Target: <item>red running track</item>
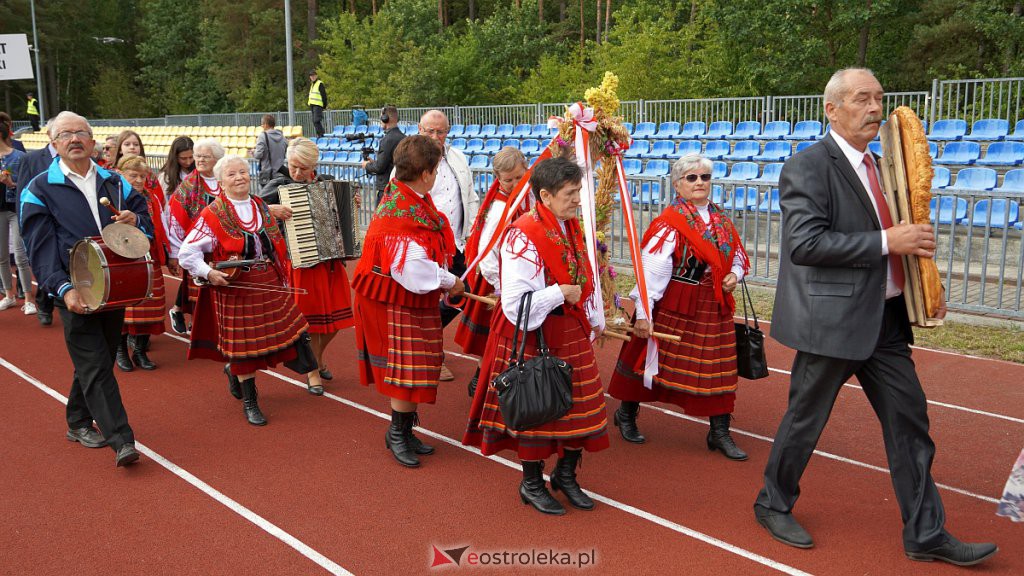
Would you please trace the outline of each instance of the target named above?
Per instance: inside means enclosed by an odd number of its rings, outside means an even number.
[[[774,372],[765,380],[741,383],[734,425],[736,441],[752,455],[748,462],[734,463],[704,448],[707,423],[661,405],[642,409],[640,423],[649,443],[638,447],[623,442],[613,427],[612,449],[585,456],[580,482],[600,500],[595,512],[573,510],[561,518],[545,517],[522,505],[515,491],[521,474],[510,459],[484,457],[459,445],[469,404],[464,387],[476,366],[473,359],[451,354],[448,363],[457,381],[442,384],[437,405],[421,407],[423,433],[439,450],[416,471],[400,468],[383,446],[388,400],[357,383],[351,331],[342,332],[327,353],[335,378],[322,398],[310,396],[288,370],[258,376],[262,407],[271,424],[264,428],[249,427],[215,362],[184,362],[185,343],[171,336],[155,338],[150,356],[161,368],[153,372],[118,373],[122,394],[145,457],[138,466],[115,470],[110,449],[89,450],[65,440],[61,395],[69,392],[71,371],[58,320],[52,328],[40,328],[34,318],[8,312],[0,316],[6,344],[0,358],[0,382],[10,440],[1,447],[0,572],[14,574],[310,574],[323,573],[390,574],[495,573],[494,566],[467,565],[469,555],[508,551],[563,551],[594,555],[595,565],[582,569],[592,574],[762,574],[955,574],[964,569],[909,561],[901,553],[899,516],[887,472],[879,425],[856,382],[845,388],[802,484],[803,494],[794,513],[817,540],[814,550],[797,550],[773,541],[754,521],[751,507],[776,427],[785,408],[791,351],[770,340],[768,354]],[[946,505],[949,530],[965,539],[996,541],[1002,549],[995,559],[973,571],[989,574],[1024,574],[1024,530],[994,515],[995,502],[1024,440],[1024,366],[915,349],[920,374],[929,397],[933,436],[938,448],[934,471]],[[460,563],[431,568],[434,548],[468,548]],[[619,345],[597,350],[602,374],[610,374]],[[582,570],[577,567],[512,567],[499,571],[516,574]],[[455,352],[452,326],[445,345]]]

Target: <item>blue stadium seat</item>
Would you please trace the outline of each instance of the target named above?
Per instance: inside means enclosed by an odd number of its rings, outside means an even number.
[[[484,141],[480,138],[472,138],[468,140],[466,147],[464,151],[468,154],[478,154],[484,152]]]
[[[712,176],[713,180],[724,178],[727,174],[728,166],[726,162],[718,161],[714,161],[712,164]]]
[[[791,134],[784,137],[787,140],[813,140],[819,138],[822,132],[822,122],[814,120],[798,121]]]
[[[723,205],[725,200],[725,195],[723,186],[715,184],[717,185],[712,185],[712,189],[711,202],[717,205]]]
[[[642,170],[642,161],[638,159],[627,158],[623,160],[623,166],[626,175],[635,175],[639,174]]]
[[[726,137],[728,139],[742,140],[749,139],[759,139],[761,132],[761,126],[759,122],[753,121],[741,121],[736,126],[734,133]]]
[[[522,143],[517,139],[513,138],[511,139],[506,139],[501,142],[501,148],[512,147],[516,149],[520,149]]]
[[[669,174],[670,170],[670,163],[666,160],[649,160],[640,175],[647,176],[664,176]]]
[[[465,126],[462,124],[452,124],[448,134],[448,138],[456,138],[463,137],[464,135]]]
[[[633,134],[632,135],[634,139],[650,139],[655,133],[655,124],[652,122],[642,122],[637,124]]]
[[[773,188],[764,195],[763,199],[757,208],[758,211],[763,212],[769,212],[775,214],[781,213],[781,210],[779,196],[779,188]]]
[[[726,121],[715,121],[710,124],[707,133],[698,137],[702,139],[721,139],[726,138],[733,133],[733,126],[732,122]]]
[[[728,142],[724,140],[715,140],[707,143],[705,147],[705,151],[704,156],[710,159],[715,160],[721,159],[730,152],[730,146]]]
[[[494,135],[494,136],[498,138],[507,138],[512,136],[514,129],[512,124],[499,124]]]
[[[993,228],[1003,228],[1012,226],[1019,221],[1019,212],[1020,208],[1018,202],[1002,198],[983,199],[976,202],[972,215],[972,224],[977,227],[983,227],[987,225]],[[991,205],[991,215],[989,212]]]
[[[972,127],[971,133],[963,137],[963,140],[974,141],[996,141],[1005,139],[1009,132],[1009,124],[1008,120],[1002,119],[983,119],[975,122]]]
[[[1015,125],[1014,132],[1006,137],[1007,140],[1024,141],[1024,120],[1018,120]]]
[[[676,157],[681,157],[690,154],[700,154],[702,146],[700,141],[696,140],[685,140],[679,143],[676,153]]]
[[[470,168],[488,168],[488,156],[484,155],[473,155],[470,162]]]
[[[357,130],[355,125],[346,125],[344,129],[344,134],[347,135],[354,134],[358,131]]]
[[[643,204],[660,204],[662,200],[662,187],[660,182],[642,182],[640,187],[639,196],[634,196],[634,201]]]
[[[988,146],[985,156],[977,161],[976,164],[981,165],[990,165],[1001,166],[1020,165],[1024,160],[1024,143],[1020,142],[1008,141],[1010,142],[994,142]]]
[[[414,124],[407,124],[409,125],[404,125],[400,128],[404,135],[418,135],[418,125]]]
[[[492,155],[498,152],[502,146],[502,140],[498,138],[492,138],[485,141],[483,147],[483,153],[487,154]]]
[[[873,141],[868,143],[869,150],[873,153],[878,156],[882,156],[883,152],[881,142],[877,141]]]
[[[653,146],[649,152],[641,155],[644,158],[667,158],[675,153],[675,143],[670,140],[659,140],[653,142]]]
[[[1009,171],[1004,175],[1003,184],[994,190],[1004,192],[1024,192],[1024,169],[1015,169]]]
[[[346,126],[344,125],[338,125],[333,127],[332,134],[333,136],[337,136],[339,137],[344,135]]]
[[[765,143],[764,149],[761,154],[753,156],[752,160],[763,162],[780,162],[784,161],[790,157],[792,153],[792,143],[783,141],[769,141]]]
[[[765,165],[762,175],[754,180],[754,181],[776,184],[778,183],[783,165],[782,163],[771,163]]]
[[[322,150],[326,149],[329,143],[330,138],[325,136],[326,137],[320,137],[315,140],[317,147]]]
[[[728,179],[737,180],[752,180],[758,178],[758,165],[753,162],[738,162],[733,164],[731,172],[728,177]]]
[[[948,188],[952,190],[991,190],[996,187],[997,179],[997,174],[995,170],[988,168],[966,168],[961,170],[957,173],[955,182]]]
[[[680,138],[680,123],[678,122],[671,121],[661,123],[656,134],[652,135],[650,138],[662,140],[668,140]]]
[[[928,140],[939,141],[954,141],[963,139],[967,131],[967,124],[965,120],[959,119],[946,119],[936,121],[932,127],[931,132],[928,136]]]
[[[538,139],[543,139],[547,140],[553,135],[554,131],[553,129],[549,129],[546,124],[536,124],[532,126],[531,133],[530,137]]]
[[[381,136],[383,133],[383,128],[378,124],[374,124],[376,125],[369,126],[365,132],[372,135],[377,136]]]
[[[774,140],[783,139],[790,134],[791,126],[789,122],[783,121],[773,121],[767,123],[759,139],[764,140]]]
[[[629,134],[632,135],[634,130],[634,126],[633,123],[629,122],[622,122],[622,126],[626,129]]]
[[[735,147],[731,154],[724,156],[725,160],[739,161],[740,160],[749,160],[754,156],[760,154],[760,146],[759,142],[753,141],[741,141],[736,143]]]
[[[646,140],[633,140],[629,148],[624,155],[627,158],[639,158],[645,153],[649,152],[650,148],[650,142]]]
[[[465,137],[470,138],[475,136],[483,139],[495,136],[497,130],[496,125],[492,124],[479,125],[471,124],[466,127]],[[476,128],[474,134],[474,127]]]
[[[691,121],[684,124],[680,133],[680,139],[698,139],[704,136],[707,128],[706,123],[702,121]]]
[[[938,222],[940,224],[964,223],[967,217],[967,201],[963,198],[956,198],[949,196],[933,197],[930,203],[930,218],[932,223]],[[938,218],[936,221],[936,207],[939,206],[938,213]]]
[[[511,137],[521,139],[530,137],[532,133],[532,128],[533,128],[531,124],[519,124],[515,126]]]
[[[321,161],[328,163],[335,162],[336,152],[332,151],[327,151],[322,153]]]
[[[938,144],[934,142],[929,142],[929,153],[932,160],[938,156]]]
[[[336,151],[341,150],[342,144],[340,138],[330,138],[329,142],[328,140],[327,150]]]
[[[935,159],[933,163],[940,164],[963,165],[968,165],[972,164],[980,158],[980,145],[976,142],[950,142],[944,146],[941,156]]]
[[[451,147],[462,151],[466,150],[467,144],[467,139],[459,137],[457,138],[451,139],[450,143]]]
[[[524,139],[521,144],[520,148],[521,152],[525,155],[538,154],[540,151],[541,143],[536,139]]]
[[[796,148],[796,153],[798,153],[814,144],[814,142],[812,141],[802,141],[797,143]]]
[[[948,187],[951,181],[951,174],[949,169],[942,166],[935,166],[932,181],[932,189],[944,189]]]

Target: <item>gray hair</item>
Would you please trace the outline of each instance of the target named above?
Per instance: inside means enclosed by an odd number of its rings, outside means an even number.
[[[194,152],[202,148],[209,150],[216,160],[224,158],[226,152],[222,145],[214,138],[205,138],[194,143],[193,150]]]
[[[79,120],[85,123],[91,133],[92,132],[92,128],[87,119],[84,117],[71,111],[66,110],[59,113],[48,121],[46,125],[48,135],[52,140],[55,135],[56,127],[64,122],[72,120]]]
[[[218,160],[213,169],[214,176],[220,183],[223,172],[229,164],[240,163],[245,166],[248,172],[249,162],[244,158],[234,154],[230,154],[222,157]]]
[[[841,106],[843,101],[849,92],[849,87],[846,81],[846,77],[852,73],[863,72],[874,76],[874,74],[869,68],[853,67],[838,70],[832,75],[825,88],[823,105],[831,102],[837,107]]]
[[[671,182],[674,183],[685,175],[686,173],[699,168],[703,168],[710,172],[713,170],[713,162],[709,159],[697,153],[690,153],[676,160],[671,169]]]
[[[443,119],[446,124],[450,126],[450,122],[447,116],[443,111],[435,109],[431,109],[426,112],[421,116],[420,121],[421,126],[422,123],[430,118],[434,118]]]

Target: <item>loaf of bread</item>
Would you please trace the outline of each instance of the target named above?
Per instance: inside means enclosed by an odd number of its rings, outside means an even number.
[[[899,132],[908,188],[910,210],[913,223],[930,223],[931,186],[934,172],[927,139],[921,121],[910,107],[900,106],[891,115],[898,120]],[[940,307],[943,295],[940,276],[933,258],[917,257],[927,318],[932,318]]]

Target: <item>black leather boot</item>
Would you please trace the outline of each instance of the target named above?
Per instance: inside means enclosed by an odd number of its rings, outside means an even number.
[[[392,410],[391,423],[385,435],[385,445],[393,454],[396,460],[403,466],[414,468],[421,464],[409,442],[409,437],[406,433],[406,425],[411,429],[414,417],[414,412],[405,413]]]
[[[158,366],[150,360],[146,353],[149,347],[150,335],[135,335],[133,347],[134,351],[131,358],[135,365],[144,370],[154,370]]]
[[[237,399],[243,399],[240,383],[237,377],[230,372],[230,364],[225,364],[223,371],[227,376],[229,384],[229,393]]]
[[[639,431],[636,422],[640,406],[640,402],[631,402],[623,401],[614,414],[614,422],[615,426],[619,427],[622,438],[629,442],[639,444],[645,443],[646,439]]]
[[[556,466],[551,475],[551,488],[556,491],[561,490],[573,507],[584,510],[592,510],[595,505],[593,500],[583,492],[576,479],[576,468],[582,457],[582,451],[565,449],[563,457],[558,459]]]
[[[433,446],[423,443],[419,438],[414,435],[412,430],[414,426],[418,426],[419,424],[418,412],[414,411],[412,414],[413,416],[406,425],[407,427],[405,431],[409,445],[417,455],[432,455],[435,451]]]
[[[256,426],[263,426],[267,424],[267,421],[260,409],[257,402],[257,392],[255,382],[255,377],[245,380],[240,381],[240,386],[243,399],[243,407],[246,418],[249,423]]]
[[[566,510],[551,494],[547,489],[543,476],[544,461],[522,461],[523,479],[518,490],[523,503],[531,505],[541,513],[553,515],[564,515]]]
[[[128,350],[128,334],[122,334],[116,352],[116,365],[123,371],[128,372],[133,371],[134,367],[130,358]]]
[[[476,392],[480,370],[479,366],[478,366],[473,376],[469,382],[468,387],[468,394],[470,398],[474,397]]]
[[[708,449],[712,451],[719,450],[728,458],[732,460],[741,461],[747,460],[748,456],[744,451],[737,447],[730,434],[729,428],[730,426],[731,414],[726,414],[710,417],[710,430],[707,437],[707,443]]]

